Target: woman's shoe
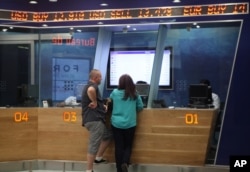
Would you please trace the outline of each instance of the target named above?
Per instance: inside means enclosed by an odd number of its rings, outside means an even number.
[[[122,171],[123,172],[128,172],[128,165],[124,163],[124,164],[121,165]]]

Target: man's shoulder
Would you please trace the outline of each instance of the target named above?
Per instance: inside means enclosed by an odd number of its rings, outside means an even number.
[[[212,93],[212,97],[219,98],[218,94],[214,93]]]

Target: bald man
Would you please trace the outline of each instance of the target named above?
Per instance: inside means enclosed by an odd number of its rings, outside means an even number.
[[[88,84],[84,87],[82,95],[82,125],[86,127],[86,128],[89,132],[89,141],[87,155],[87,171],[85,172],[93,172],[93,164],[96,163],[106,163],[107,161],[102,157],[104,152],[109,144],[112,137],[110,130],[108,130],[105,124],[105,118],[107,110],[107,106],[104,104],[101,96],[99,90],[98,86],[101,82],[102,78],[102,75],[100,71],[96,69],[92,69],[89,75],[89,80]]]

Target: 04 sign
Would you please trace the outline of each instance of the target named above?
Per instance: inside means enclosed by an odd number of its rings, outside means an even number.
[[[28,122],[29,119],[28,112],[15,112],[14,115],[14,122],[20,123],[21,122]]]

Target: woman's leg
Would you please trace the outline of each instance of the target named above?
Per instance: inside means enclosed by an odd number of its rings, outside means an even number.
[[[122,172],[121,166],[123,162],[123,155],[124,145],[123,130],[115,127],[113,125],[112,127],[113,135],[115,146],[115,156],[117,172]]]
[[[136,127],[133,127],[131,128],[125,130],[124,138],[125,136],[124,143],[125,141],[124,146],[123,164],[124,163],[126,163],[128,166],[130,163],[130,159],[132,151],[133,144],[135,132]]]

